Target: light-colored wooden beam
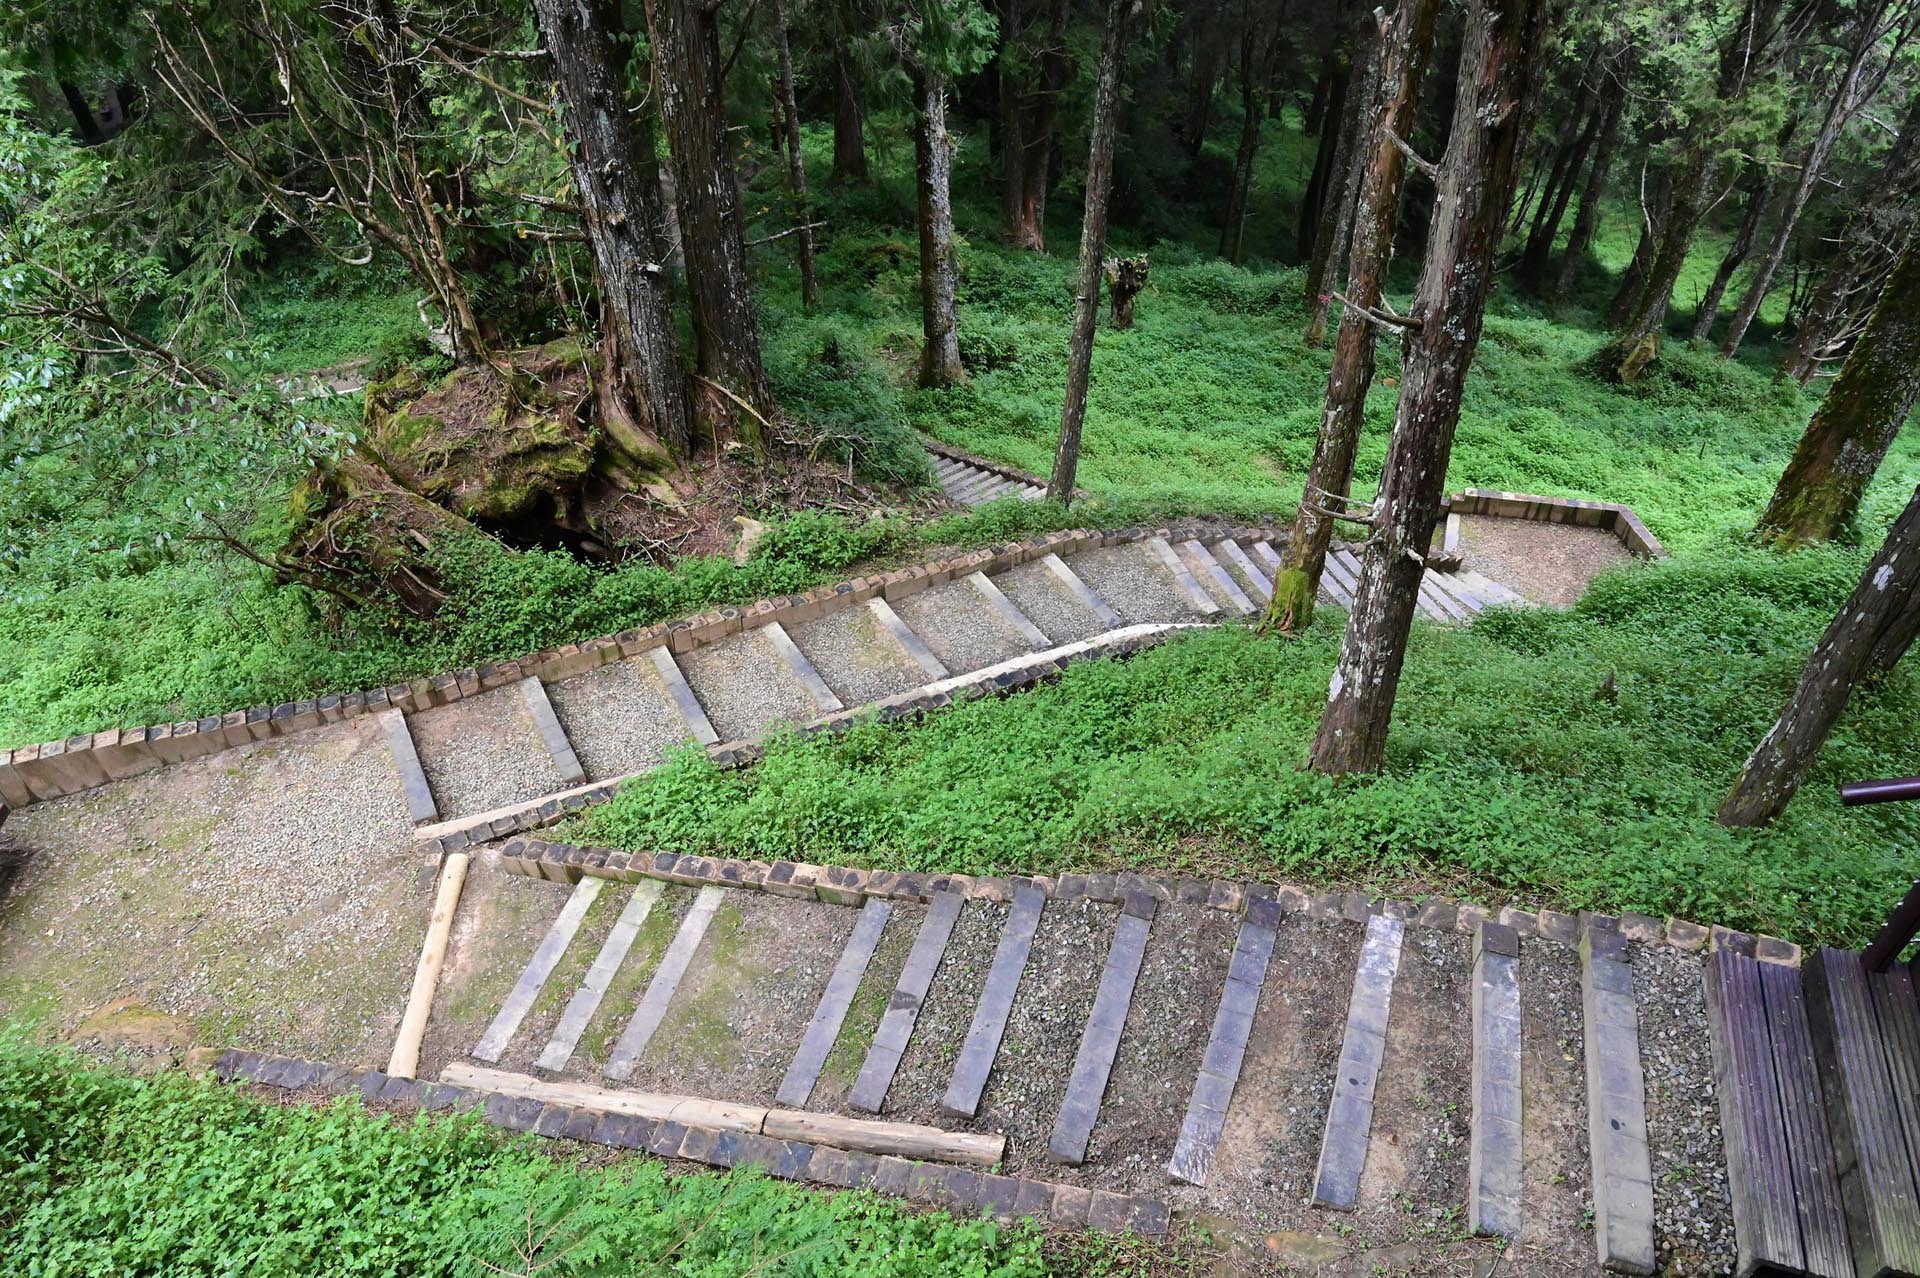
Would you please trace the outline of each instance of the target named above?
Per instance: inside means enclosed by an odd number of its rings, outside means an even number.
[[[452,923],[471,858],[467,852],[455,852],[442,861],[435,899],[409,997],[386,1072],[393,1077],[414,1078],[417,1073],[420,1050],[445,957]]]

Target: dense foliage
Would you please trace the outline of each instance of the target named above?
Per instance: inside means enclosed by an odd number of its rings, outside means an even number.
[[[435,1278],[537,1273],[556,1278],[666,1274],[715,1278],[954,1274],[977,1278],[1037,1278],[1048,1271],[1037,1234],[936,1214],[915,1215],[867,1195],[826,1195],[752,1174],[673,1174],[657,1160],[629,1159],[606,1166],[568,1162],[529,1137],[502,1137],[475,1117],[389,1120],[348,1099],[324,1108],[280,1106],[174,1072],[147,1077],[87,1065],[74,1056],[0,1038],[0,1255],[20,1278],[133,1278],[137,1276]]]

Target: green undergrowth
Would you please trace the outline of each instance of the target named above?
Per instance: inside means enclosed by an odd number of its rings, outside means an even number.
[[[949,872],[1041,872],[1131,866],[1204,875],[1228,872],[1388,891],[1691,917],[1810,941],[1859,942],[1910,878],[1919,819],[1891,808],[1842,811],[1832,793],[1836,781],[1911,770],[1911,725],[1920,719],[1920,678],[1901,670],[1861,695],[1787,816],[1767,832],[1732,832],[1713,823],[1714,809],[1742,760],[1778,711],[1811,644],[1858,574],[1860,555],[1831,549],[1783,558],[1728,544],[1676,561],[1609,574],[1573,610],[1492,611],[1470,628],[1416,627],[1383,777],[1336,782],[1299,768],[1322,710],[1343,616],[1328,608],[1298,641],[1259,637],[1241,626],[1177,640],[1126,661],[1079,664],[1050,687],[946,709],[911,724],[868,723],[839,736],[776,738],[758,767],[724,772],[688,752],[572,824],[566,837],[616,846]]]
[[[0,1036],[0,1255],[19,1278],[124,1278],[246,1275],[250,1278],[449,1278],[540,1274],[552,1278],[673,1274],[690,1278],[960,1275],[966,1278],[1026,1278],[1098,1268],[1115,1245],[1088,1240],[1063,1251],[1029,1230],[906,1210],[865,1194],[826,1194],[749,1173],[671,1175],[659,1161],[632,1157],[606,1164],[605,1152],[496,1133],[475,1117],[384,1118],[347,1099],[323,1108],[277,1105],[175,1072],[146,1076],[86,1064],[73,1056]]]

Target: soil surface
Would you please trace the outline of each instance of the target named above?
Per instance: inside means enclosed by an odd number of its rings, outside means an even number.
[[[1636,559],[1610,531],[1566,524],[1483,516],[1462,516],[1460,544],[1466,567],[1514,590],[1533,602],[1563,608],[1575,603],[1591,581],[1602,572]]]

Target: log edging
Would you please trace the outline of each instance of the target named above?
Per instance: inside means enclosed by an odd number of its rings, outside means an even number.
[[[968,1216],[988,1216],[1007,1222],[1024,1219],[1039,1226],[1158,1237],[1169,1232],[1172,1211],[1164,1200],[991,1173],[956,1164],[912,1161],[898,1156],[868,1154],[823,1144],[643,1117],[453,1084],[397,1077],[375,1069],[358,1070],[274,1054],[229,1049],[213,1064],[212,1074],[221,1081],[326,1095],[358,1095],[368,1102],[418,1110],[479,1111],[489,1125],[548,1138],[565,1138],[721,1168],[756,1166],[775,1178],[839,1189],[863,1189]]]

